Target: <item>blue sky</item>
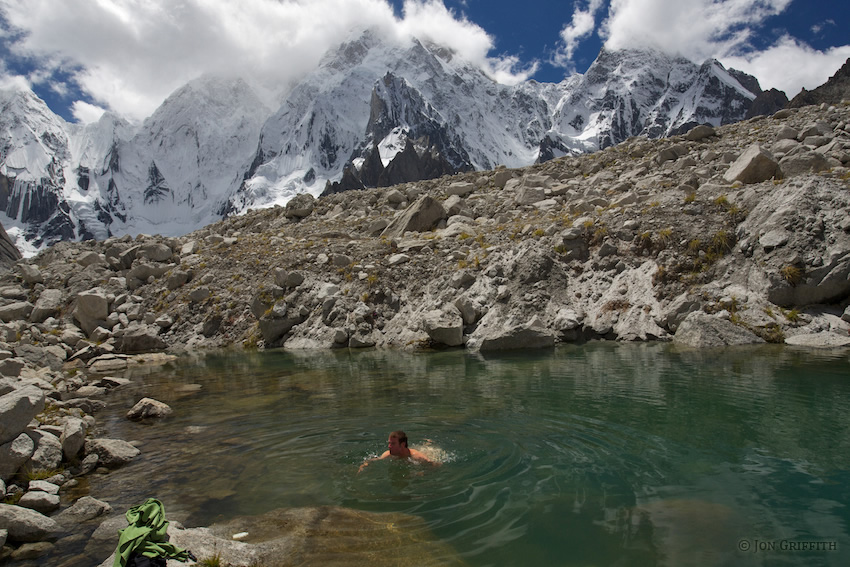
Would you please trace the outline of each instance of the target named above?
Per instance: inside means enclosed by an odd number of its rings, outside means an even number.
[[[247,75],[269,93],[279,92],[315,67],[324,52],[358,29],[374,28],[395,39],[414,36],[446,44],[501,82],[513,83],[531,78],[554,83],[575,72],[584,73],[603,45],[610,48],[651,47],[681,54],[697,63],[714,56],[725,65],[756,75],[764,88],[777,87],[791,97],[801,89],[818,87],[850,57],[850,3],[827,0],[508,0],[239,0],[0,0],[0,87],[25,86],[33,89],[54,111],[70,121],[94,121],[106,108],[136,122],[146,118],[173,91],[204,72]]]

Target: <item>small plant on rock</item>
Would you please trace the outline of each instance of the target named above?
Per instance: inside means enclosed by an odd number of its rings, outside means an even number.
[[[788,283],[793,286],[797,285],[801,282],[803,277],[803,273],[801,269],[795,266],[791,265],[787,265],[780,269],[780,273],[783,278]]]

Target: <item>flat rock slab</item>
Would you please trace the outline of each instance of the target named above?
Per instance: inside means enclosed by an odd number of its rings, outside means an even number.
[[[222,564],[238,566],[262,565],[266,567],[287,567],[299,565],[350,566],[363,566],[374,567],[415,565],[420,566],[460,566],[466,564],[452,547],[434,539],[424,521],[417,517],[398,513],[379,514],[336,507],[279,509],[260,516],[239,518],[207,528],[178,529],[172,524],[168,531],[171,542],[194,553],[200,561],[219,555]],[[102,563],[100,567],[112,567],[113,556]],[[238,541],[233,539],[233,534],[246,534]]]
[[[789,337],[785,339],[785,343],[789,345],[816,348],[833,348],[850,347],[850,336],[840,334],[832,332],[821,332],[823,333],[806,334],[802,334]]]

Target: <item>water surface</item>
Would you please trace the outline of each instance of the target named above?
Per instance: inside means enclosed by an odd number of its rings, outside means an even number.
[[[92,477],[88,489],[120,512],[152,495],[166,503],[168,515],[192,527],[288,507],[331,505],[373,512],[399,512],[421,517],[433,537],[449,546],[467,565],[845,565],[850,557],[850,364],[847,351],[812,352],[773,346],[694,351],[663,344],[592,343],[547,351],[484,357],[456,351],[411,354],[388,351],[222,353],[132,375],[138,385],[113,396],[110,408],[98,416],[99,426],[111,436],[138,441],[143,454],[129,465],[107,475]],[[358,475],[360,462],[385,450],[387,433],[404,428],[414,447],[427,442],[439,448],[446,463],[437,468],[387,461],[373,463]],[[174,418],[150,424],[130,423],[122,415],[144,393],[167,403],[175,410]]]

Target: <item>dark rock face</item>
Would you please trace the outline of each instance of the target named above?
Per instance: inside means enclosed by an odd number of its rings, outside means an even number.
[[[746,116],[747,119],[757,116],[769,116],[785,107],[788,103],[788,99],[784,92],[774,89],[761,92],[754,100]]]
[[[352,189],[386,187],[401,183],[432,179],[474,169],[460,137],[443,121],[439,114],[425,99],[423,95],[405,80],[388,72],[383,78],[376,82],[371,94],[369,119],[367,124],[364,142],[352,153],[340,183],[330,183],[323,194],[330,194]],[[384,167],[377,144],[394,132],[405,147]],[[358,159],[363,161],[358,171],[352,164]]]
[[[12,242],[3,228],[0,224],[0,271],[10,269],[22,256],[20,252]]]
[[[38,182],[20,181],[0,174],[0,208],[8,216],[28,225],[25,237],[37,246],[48,245],[65,240],[72,240],[76,235],[74,224],[69,215],[70,208],[60,196],[64,179],[61,174],[61,168],[50,167],[50,173],[56,177],[42,178]]]
[[[786,107],[791,108],[798,108],[804,106],[824,103],[831,104],[836,104],[845,99],[850,98],[850,59],[849,57],[842,67],[823,85],[811,91],[804,89],[791,100]]]
[[[354,189],[360,189],[378,187],[385,187],[408,182],[433,179],[446,175],[458,173],[437,149],[432,147],[419,153],[416,149],[411,139],[407,138],[404,150],[395,156],[386,167],[383,166],[377,147],[366,153],[366,158],[359,172],[351,165],[344,170],[341,182],[329,183],[321,195],[328,195]]]

